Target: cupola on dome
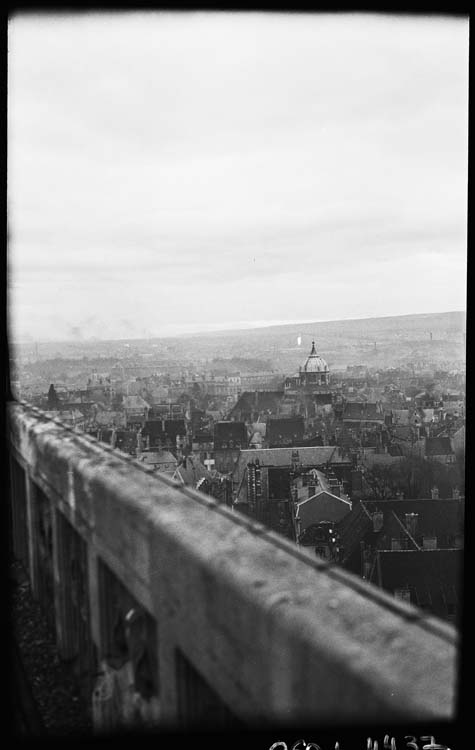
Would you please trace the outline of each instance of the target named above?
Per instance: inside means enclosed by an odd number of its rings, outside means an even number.
[[[302,370],[307,373],[312,373],[329,372],[329,368],[327,363],[321,356],[317,354],[315,347],[315,343],[313,340],[312,345],[312,349]]]

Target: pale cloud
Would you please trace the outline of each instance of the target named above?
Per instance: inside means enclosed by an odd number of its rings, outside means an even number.
[[[465,306],[468,79],[468,21],[459,19],[337,15],[197,14],[132,13],[109,16],[18,16],[11,22],[9,44],[9,204],[11,288],[10,309],[16,335],[59,338],[74,328],[114,336],[146,326],[155,333],[233,322],[348,317],[457,309]]]

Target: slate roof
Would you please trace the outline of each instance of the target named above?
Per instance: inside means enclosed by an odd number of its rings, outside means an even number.
[[[454,453],[452,446],[451,441],[449,437],[435,437],[431,438],[426,438],[425,445],[425,456],[435,456],[450,455]]]
[[[408,585],[411,593],[411,603],[417,606],[425,606],[434,614],[443,618],[447,618],[450,606],[457,606],[461,597],[462,587],[461,575],[463,558],[463,550],[435,550],[417,551],[402,550],[378,552],[380,568],[382,587],[390,592]]]
[[[162,422],[161,420],[150,420],[146,421],[142,430],[142,436],[150,436],[150,438],[161,438],[164,434]]]
[[[351,509],[352,504],[351,501],[346,498],[341,497],[333,493],[330,488],[326,489],[327,488],[320,487],[315,494],[307,498],[301,500],[296,503],[297,507],[299,507],[310,501],[314,501],[323,496],[328,496],[328,497],[346,505]]]
[[[300,447],[304,447],[323,446],[323,437],[319,434],[315,434],[307,438],[299,440],[298,445]]]
[[[410,425],[392,425],[391,428],[391,432],[396,438],[407,441],[410,440],[411,436],[413,433],[412,429]]]
[[[115,447],[125,452],[129,452],[137,448],[137,432],[130,430],[117,430],[116,434],[116,438]]]
[[[360,571],[360,541],[367,541],[381,548],[391,549],[391,538],[404,538],[404,533],[394,514],[404,526],[406,513],[418,513],[415,540],[421,548],[423,543],[422,536],[435,534],[439,548],[445,546],[454,547],[455,536],[463,532],[464,502],[451,500],[434,500],[430,499],[414,500],[402,500],[364,501],[354,504],[350,513],[338,523],[341,544],[344,551],[344,562],[350,562],[350,568],[356,572]],[[377,539],[374,533],[373,514],[377,511],[383,512],[383,523]],[[408,548],[414,547],[408,537]]]
[[[340,537],[340,542],[344,551],[345,560],[351,557],[355,551],[359,551],[360,547],[360,542],[372,528],[372,520],[370,515],[363,503],[359,502],[353,506],[351,511],[342,520],[338,522],[338,529]]]
[[[393,457],[398,456],[402,456],[404,455],[402,451],[401,446],[398,444],[390,444],[388,447],[388,454]]]
[[[112,430],[113,429],[102,429],[98,430],[98,436],[101,441],[106,443],[111,444]]]
[[[125,416],[122,412],[114,411],[99,411],[95,417],[95,421],[100,425],[110,425],[114,423],[119,424],[124,424]]]
[[[79,400],[80,401],[61,401],[60,405],[62,410],[70,410],[77,409],[83,413],[85,413],[95,407],[96,405],[94,401],[89,401],[87,402]]]
[[[190,420],[193,426],[196,426],[201,424],[202,420],[204,420],[206,416],[206,414],[204,410],[194,409],[192,409],[190,416]]]
[[[400,526],[394,517],[393,512],[404,523],[405,514],[418,513],[416,540],[419,544],[418,536],[435,534],[438,538],[438,546],[453,546],[449,539],[462,532],[464,521],[464,507],[462,501],[450,499],[403,499],[405,500],[361,501],[361,503],[371,516],[377,510],[383,511],[383,518],[384,532],[390,537],[399,537],[402,531]]]
[[[410,413],[408,409],[392,409],[393,425],[408,425],[409,421]]]
[[[329,393],[314,393],[312,397],[313,401],[318,405],[332,404],[332,395],[329,391]]]
[[[336,446],[312,446],[310,447],[288,447],[261,449],[253,449],[241,450],[234,471],[235,476],[241,477],[246,468],[248,463],[258,459],[262,467],[287,467],[292,465],[292,453],[298,450],[300,465],[304,467],[314,467],[326,465],[328,463],[349,463],[348,458],[343,455],[340,449]]]
[[[211,479],[212,475],[200,461],[195,457],[187,456],[189,457],[184,458],[182,463],[178,465],[173,476],[179,481],[185,485],[195,487],[198,481],[203,478],[207,479]]]
[[[367,453],[363,455],[361,461],[365,466],[370,467],[377,465],[382,466],[386,466],[395,464],[400,463],[403,458],[404,458],[403,454],[396,454],[394,455],[388,452],[389,453]]]
[[[349,401],[344,404],[342,420],[363,421],[374,420],[382,422],[384,421],[384,416],[378,404],[373,402],[351,402]]]
[[[210,410],[206,409],[206,415],[211,417],[212,419],[217,421],[218,420],[222,419],[224,413],[220,410]]]
[[[303,439],[305,427],[303,417],[291,417],[289,418],[283,418],[271,419],[267,424],[267,429],[266,436],[270,447],[277,447],[280,445],[297,445]]]
[[[213,434],[207,429],[196,429],[192,437],[194,441],[199,442],[209,443],[213,443]]]
[[[71,420],[75,421],[84,419],[84,414],[75,408],[71,410],[62,410],[60,413],[60,419],[67,421]]]
[[[165,433],[171,440],[175,441],[177,436],[186,436],[186,424],[184,419],[175,419],[173,420],[165,420]]]
[[[257,432],[253,432],[249,441],[249,446],[251,447],[255,445],[262,444],[263,438],[262,434],[263,433],[255,431]]]
[[[312,469],[312,475],[316,478],[311,480],[308,474],[306,477],[307,484],[303,486],[307,489],[309,485],[314,486],[320,491],[323,490],[330,491],[329,481],[327,477],[323,471],[316,469]]]
[[[267,428],[267,423],[265,422],[254,422],[252,425],[252,430],[253,434],[258,433],[265,438],[266,434]]]
[[[221,421],[214,424],[214,449],[239,448],[247,448],[248,442],[248,434],[246,426],[244,422],[230,421]]]
[[[177,435],[182,436],[186,436],[186,429],[185,420],[181,419],[175,420],[153,420],[149,420],[145,422],[142,431],[142,435],[146,437],[148,435],[151,440],[154,439],[166,440],[168,438],[175,443]]]
[[[129,395],[123,397],[123,408],[130,410],[143,410],[151,407],[141,396],[137,395]]]
[[[248,413],[265,411],[276,412],[279,404],[284,396],[284,391],[247,391],[242,393],[237,402],[230,411],[230,415],[241,412]]]
[[[453,437],[457,439],[464,440],[465,440],[465,424],[462,425],[462,426],[453,433]]]
[[[159,466],[162,464],[172,463],[176,465],[176,459],[174,455],[170,452],[166,450],[162,450],[158,451],[146,451],[142,453],[139,460],[146,464],[153,464]]]
[[[126,415],[126,426],[139,425],[144,426],[146,422],[146,416],[143,414],[139,414],[135,413],[137,414],[132,414]]]

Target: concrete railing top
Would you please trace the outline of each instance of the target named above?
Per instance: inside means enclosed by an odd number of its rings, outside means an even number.
[[[256,716],[294,720],[357,721],[380,719],[445,719],[454,718],[457,680],[457,631],[451,626],[397,599],[340,568],[319,559],[275,533],[192,489],[184,488],[133,459],[21,402],[9,405],[9,438],[12,450],[42,488],[96,544],[99,553],[156,619],[163,639],[173,623],[174,636],[219,695],[243,718]]]

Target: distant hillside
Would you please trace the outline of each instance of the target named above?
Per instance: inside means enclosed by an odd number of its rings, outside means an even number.
[[[441,334],[445,334],[451,331],[456,332],[465,331],[466,312],[461,311],[436,313],[418,314],[372,318],[352,319],[305,323],[296,323],[276,325],[249,329],[216,331],[209,333],[188,334],[185,338],[209,338],[243,336],[250,337],[275,336],[304,333],[320,335],[331,335],[342,332],[347,336],[353,334],[358,336],[365,335],[370,338],[373,333],[385,334],[412,333],[428,334],[429,332]]]
[[[445,313],[425,314],[281,325],[237,331],[223,331],[186,337],[187,341],[203,353],[220,347],[221,356],[257,356],[272,361],[277,368],[287,373],[301,363],[311,345],[312,337],[316,342],[317,349],[332,367],[345,367],[351,364],[364,364],[377,367],[391,367],[411,361],[426,361],[436,364],[448,366],[452,360],[465,360],[465,312],[449,312]],[[301,346],[297,344],[297,337],[301,335]]]
[[[275,371],[290,374],[304,361],[314,337],[318,351],[333,369],[355,364],[384,368],[415,362],[451,369],[451,363],[463,363],[465,359],[465,338],[466,312],[453,312],[410,315],[281,325],[241,330],[219,331],[162,338],[40,343],[39,350],[41,358],[58,356],[69,357],[128,357],[132,360],[141,354],[164,362],[171,361],[189,366],[205,362],[209,368],[213,359],[234,359],[237,364],[241,360],[268,361]],[[24,352],[27,348],[33,357],[36,348],[30,344],[17,347]],[[302,337],[300,347],[297,342],[298,335]]]

